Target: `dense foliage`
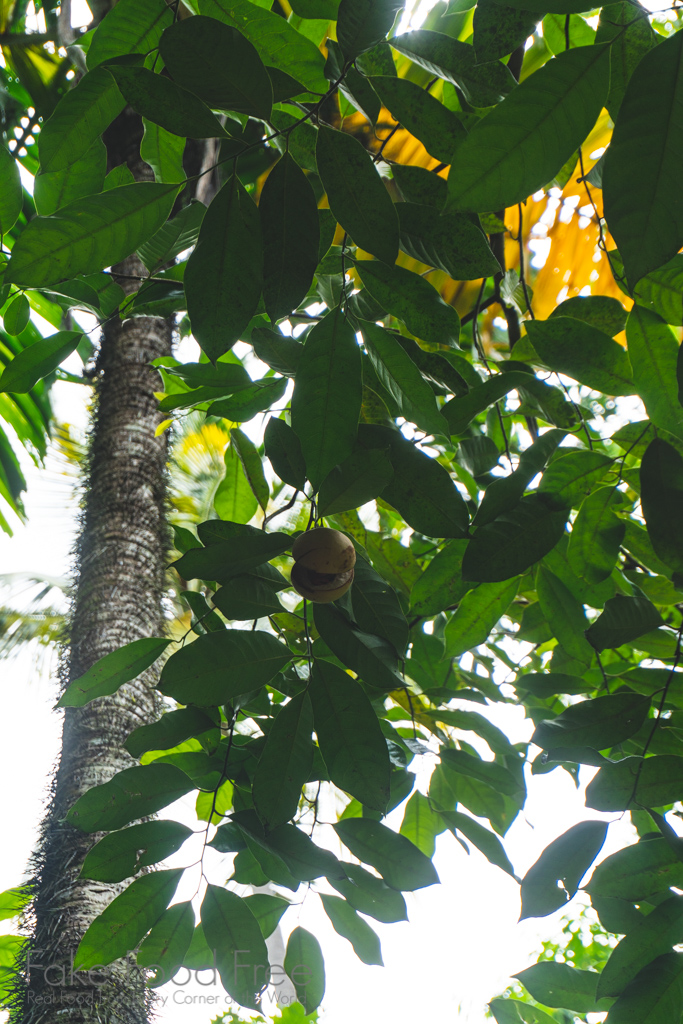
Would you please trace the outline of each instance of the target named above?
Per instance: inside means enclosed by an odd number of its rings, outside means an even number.
[[[585,797],[591,812],[632,813],[640,841],[602,860],[584,886],[605,930],[620,937],[612,953],[581,967],[544,959],[518,976],[541,1009],[515,997],[492,1001],[497,1024],[540,1023],[607,1010],[609,1024],[679,1024],[683,1014],[683,908],[683,849],[666,815],[683,795],[681,647],[683,587],[683,378],[676,330],[683,324],[683,218],[679,178],[683,157],[683,36],[675,16],[655,24],[636,2],[611,3],[590,19],[583,0],[456,3],[436,9],[426,28],[395,35],[401,0],[292,0],[292,5],[244,0],[123,0],[78,44],[88,69],[33,129],[38,143],[0,149],[0,219],[5,245],[0,413],[14,426],[44,412],[44,383],[74,350],[87,359],[91,343],[63,314],[84,309],[100,318],[179,315],[202,349],[198,363],[158,360],[169,423],[193,410],[231,430],[210,519],[175,527],[175,573],[192,617],[183,639],[140,639],[103,659],[62,694],[61,706],[78,707],[112,692],[164,657],[159,690],[178,706],[128,738],[128,751],[140,762],[78,800],[68,819],[85,832],[107,832],[85,860],[83,876],[110,882],[136,877],[82,936],[76,967],[107,964],[139,945],[138,962],[166,980],[181,967],[218,966],[226,990],[244,1007],[257,1008],[268,961],[265,940],[289,909],[285,895],[237,896],[230,881],[290,892],[312,882],[334,927],[368,965],[381,963],[380,942],[365,917],[391,923],[407,917],[402,893],[439,882],[431,859],[436,835],[448,830],[514,877],[502,840],[526,800],[525,773],[598,768]],[[549,315],[540,320],[525,259],[524,205],[569,182],[579,186],[611,283],[596,289],[597,274],[567,299],[558,279]],[[555,840],[521,881],[522,917],[545,917],[572,899],[604,844],[609,818],[595,813]],[[179,822],[147,818],[193,790],[206,845],[236,856],[227,886],[188,866],[206,886],[198,925],[191,902],[171,904],[183,869],[137,873],[181,848],[191,831]],[[354,583],[336,602],[302,601],[289,582],[295,537],[321,525],[340,531],[356,546]],[[127,103],[145,119],[141,153],[156,181],[132,183],[125,165],[106,172],[102,134]],[[298,926],[290,934],[285,963],[306,1012],[316,1010],[324,995],[324,959],[316,937]],[[186,138],[214,138],[222,185],[209,207],[184,200]],[[512,743],[485,715],[493,701],[522,705],[535,726],[530,746]],[[136,250],[149,274],[127,299],[108,269]],[[16,506],[21,486],[0,435],[1,494]],[[603,157],[586,148],[605,107],[615,128]],[[414,788],[411,760],[428,753],[437,761],[426,795]],[[313,582],[324,593],[346,567],[314,565]],[[36,176],[33,199],[21,190],[16,157]],[[33,308],[58,331],[43,339],[29,320]],[[318,823],[320,802],[339,813],[334,826]],[[400,833],[381,819],[404,803]],[[407,160],[406,136],[421,144]]]

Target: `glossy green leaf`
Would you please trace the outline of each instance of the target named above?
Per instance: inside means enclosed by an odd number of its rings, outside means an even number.
[[[636,733],[647,719],[650,706],[650,698],[630,693],[616,693],[572,705],[555,718],[543,721],[537,726],[531,741],[546,750],[556,747],[585,746],[600,750],[615,746]]]
[[[226,449],[224,456],[225,474],[216,489],[213,503],[215,511],[221,519],[247,523],[254,515],[258,507],[258,500],[252,489],[244,472],[244,468],[235,448],[232,443]]]
[[[156,74],[144,68],[111,65],[107,68],[130,106],[140,114],[176,136],[198,138],[211,138],[226,137],[226,131],[205,103],[192,93],[161,74]]]
[[[273,636],[263,631],[233,630],[209,633],[199,637],[191,644],[175,652],[164,665],[159,684],[160,691],[184,704],[207,706],[221,705],[239,695],[258,688],[271,680],[291,660],[291,652]]]
[[[356,912],[345,900],[337,896],[321,894],[321,900],[325,911],[337,933],[348,939],[352,945],[357,956],[364,964],[384,966],[381,954],[380,940],[373,930]]]
[[[515,81],[509,70],[498,61],[480,67],[473,46],[461,42],[443,33],[423,29],[400,34],[392,38],[391,45],[432,75],[437,75],[461,89],[467,101],[476,107],[486,107],[498,103],[515,88]]]
[[[97,697],[113,694],[124,684],[136,678],[156,661],[171,642],[169,639],[151,637],[136,640],[102,657],[80,677],[72,681],[58,703],[57,707],[81,707]]]
[[[569,316],[557,316],[545,321],[529,321],[527,325],[528,337],[540,357],[552,370],[565,374],[590,387],[609,395],[629,395],[634,393],[636,388],[629,359],[623,348],[607,335],[588,324]]]
[[[147,751],[168,749],[177,745],[192,737],[198,737],[210,730],[217,730],[216,722],[198,708],[190,707],[164,713],[158,721],[136,728],[128,737],[124,745],[132,756],[138,758]]]
[[[90,44],[87,55],[88,68],[91,69],[111,58],[136,53],[146,54],[157,46],[162,32],[173,22],[173,13],[162,0],[150,0],[142,6],[135,0],[119,0],[115,7],[110,10],[97,28]]]
[[[103,68],[88,72],[75,88],[64,95],[51,116],[43,126],[39,136],[39,150],[41,173],[54,172],[64,169],[83,158],[96,143],[102,133],[124,108],[125,101],[111,75]]]
[[[459,603],[457,610],[447,623],[445,628],[446,652],[448,657],[457,658],[469,650],[487,642],[491,631],[505,612],[516,595],[518,584],[518,579],[506,580],[502,582],[485,583],[466,593]]]
[[[531,495],[521,499],[516,507],[477,529],[465,552],[462,571],[463,578],[489,583],[507,580],[524,572],[551,551],[563,536],[569,510],[554,510],[545,503],[541,495]]]
[[[6,234],[13,227],[21,212],[23,199],[22,187],[17,162],[4,145],[0,149],[0,236]]]
[[[644,276],[662,266],[677,253],[683,243],[683,220],[677,204],[677,170],[683,158],[683,142],[680,125],[680,107],[683,97],[683,36],[677,32],[642,57],[630,79],[620,106],[611,142],[606,155],[603,176],[604,209],[609,228],[617,244],[629,284],[633,287]]]
[[[154,926],[166,909],[176,889],[183,872],[181,868],[159,871],[144,875],[135,880],[99,914],[88,928],[80,942],[74,958],[74,967],[78,970],[88,970],[98,966],[102,967],[127,954],[137,946],[143,936]]]
[[[618,996],[638,973],[654,959],[670,951],[671,947],[683,942],[683,897],[674,895],[657,906],[649,914],[635,925],[612,952],[601,973],[598,989],[598,993],[603,996]]]
[[[176,22],[164,32],[159,45],[160,53],[167,69],[177,82],[194,93],[211,108],[246,114],[266,119],[270,116],[273,98],[271,81],[255,46],[235,27],[222,23],[215,18],[197,15]]]
[[[435,158],[449,164],[456,147],[466,136],[466,131],[462,123],[456,115],[418,84],[407,79],[390,76],[379,76],[371,79],[372,85],[396,121],[423,143],[428,152]]]
[[[265,828],[271,829],[291,820],[296,814],[303,786],[308,779],[313,765],[313,747],[311,735],[313,731],[313,712],[308,694],[305,690],[282,708],[271,726],[253,778],[252,789],[254,805]]]
[[[599,583],[609,577],[615,567],[625,532],[625,523],[617,517],[615,510],[623,506],[623,494],[614,488],[602,487],[591,493],[583,502],[578,515],[574,522],[569,542],[568,553],[569,562],[575,573],[591,583]]]
[[[291,933],[288,939],[284,962],[284,968],[295,987],[298,1001],[302,1004],[306,1013],[313,1013],[321,1003],[325,992],[325,979],[324,958],[318,941],[313,934],[301,927],[297,927]]]
[[[683,955],[672,952],[658,958],[640,971],[638,975],[627,987],[611,1009],[607,1019],[610,1024],[675,1024],[681,1017],[683,1010]]]
[[[385,452],[377,449],[355,452],[330,471],[321,484],[318,500],[318,506],[321,514],[327,516],[357,508],[381,494],[393,475],[393,468]]]
[[[441,213],[431,205],[424,205],[418,200],[397,204],[400,233],[399,246],[409,255],[423,263],[444,271],[456,280],[470,280],[500,273],[500,266],[490,247],[482,230],[467,216],[456,213]],[[399,177],[399,189],[403,179]],[[402,170],[413,170],[409,167]]]
[[[407,920],[407,911],[405,901],[401,894],[387,885],[384,881],[358,865],[344,863],[344,869],[348,878],[330,881],[333,886],[355,910],[384,923],[390,923]]]
[[[648,807],[659,807],[670,804],[680,799],[683,791],[683,757],[671,754],[664,754],[644,759],[637,757],[628,757],[616,763],[602,767],[589,785],[586,792],[586,805],[597,810],[623,810],[635,803]]]
[[[282,70],[299,82],[308,90],[321,95],[327,91],[328,85],[323,73],[324,61],[322,55],[315,44],[298,32],[282,16],[244,0],[199,0],[199,12],[222,21],[235,28],[254,45],[265,65]]]
[[[173,802],[195,787],[184,772],[169,764],[151,764],[122,770],[108,782],[91,788],[76,801],[67,814],[67,821],[83,831],[90,832],[118,829],[139,818],[148,816]]]
[[[346,673],[332,664],[321,660],[315,660],[309,690],[320,751],[327,767],[333,783],[368,807],[385,813],[389,797],[389,779],[391,768],[387,746],[379,726],[376,713],[362,687]]]
[[[391,333],[376,324],[365,321],[361,325],[361,332],[370,358],[380,380],[395,401],[402,415],[427,433],[448,436],[449,430],[448,425],[437,409],[433,392],[416,365]],[[409,275],[417,281],[422,279],[413,275]]]
[[[258,923],[245,900],[234,893],[221,887],[209,884],[202,903],[202,925],[209,949],[215,951],[216,962],[223,986],[230,995],[241,1005],[256,1010],[258,1006],[257,998],[268,980],[268,952]]]
[[[585,874],[600,851],[607,835],[608,823],[597,821],[583,821],[575,825],[549,844],[524,877],[521,884],[522,909],[520,919],[547,916],[563,906],[574,896]]]
[[[663,620],[656,608],[643,593],[634,588],[637,592],[632,596],[617,594],[606,602],[604,610],[586,632],[586,638],[597,651],[619,647],[663,625]]]
[[[454,156],[450,174],[448,208],[481,212],[499,210],[525,200],[553,178],[590,132],[606,99],[609,82],[609,50],[605,46],[577,47],[554,58],[525,80],[495,109],[475,125]]]
[[[299,438],[285,421],[273,416],[268,421],[264,435],[265,453],[275,472],[283,482],[287,483],[299,490],[303,489],[306,479],[306,469]]]
[[[337,835],[354,856],[375,868],[387,884],[400,891],[413,891],[439,882],[439,878],[431,861],[407,839],[378,822],[365,818],[340,820],[334,827]]]
[[[164,912],[141,945],[136,958],[139,966],[157,968],[150,987],[157,987],[166,983],[176,974],[187,952],[195,931],[195,917],[191,901],[174,905]]]
[[[681,533],[681,516],[683,512],[683,457],[669,444],[660,438],[656,438],[650,442],[643,457],[640,472],[641,497],[643,514],[646,522],[649,539],[655,552],[672,571],[683,573],[683,537]]]
[[[84,273],[90,274],[119,262],[134,251],[157,231],[168,217],[177,191],[177,186],[144,182],[123,186],[78,201],[62,209],[52,217],[37,217],[28,224],[14,246],[5,279],[16,284],[37,287],[53,284]]]
[[[506,56],[523,44],[534,31],[539,20],[539,13],[508,7],[490,0],[479,0],[475,8],[473,19],[473,41],[478,63],[493,61]]]
[[[331,311],[313,329],[307,337],[297,372],[291,406],[292,427],[300,441],[309,479],[315,491],[333,467],[350,455],[355,441],[361,402],[360,381],[360,353],[353,330],[342,313],[341,306]]]
[[[237,523],[212,520],[199,526],[199,534],[205,548],[196,547],[186,552],[174,565],[180,576],[187,580],[199,578],[216,580],[221,582],[251,570],[282,553],[291,545],[291,537],[282,533],[270,533]]]
[[[203,220],[196,246],[188,262],[184,280],[189,314],[194,335],[202,348],[213,362],[232,347],[253,317],[260,299],[262,284],[262,252],[261,231],[257,207],[236,176],[232,175],[213,200]]]
[[[547,961],[535,964],[513,976],[521,982],[533,997],[547,1006],[565,1008],[581,1013],[594,1012],[597,1008],[596,988],[599,977],[597,972],[581,970],[567,963]]]
[[[370,156],[360,143],[349,134],[322,126],[319,130],[316,151],[318,170],[333,214],[356,245],[388,264],[393,265],[398,253],[398,220],[394,205]]]
[[[579,507],[587,496],[591,494],[596,484],[603,479],[613,463],[607,456],[597,450],[576,450],[565,453],[561,449],[557,457],[553,459],[544,473],[539,484],[538,492],[549,507],[557,509]]]

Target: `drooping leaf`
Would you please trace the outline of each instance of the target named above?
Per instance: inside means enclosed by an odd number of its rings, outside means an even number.
[[[507,580],[524,572],[551,551],[563,536],[569,510],[554,510],[545,503],[540,495],[531,495],[521,499],[517,506],[476,530],[465,552],[462,571],[464,579],[490,583]]]
[[[466,137],[466,131],[462,123],[456,115],[418,84],[407,79],[393,76],[379,76],[371,79],[372,85],[396,121],[422,142],[429,153],[437,159],[449,163],[457,145]]]
[[[579,507],[588,495],[592,493],[594,486],[602,480],[613,463],[611,459],[597,450],[583,450],[564,452],[561,449],[556,458],[551,461],[540,481],[538,491],[548,505],[554,509]]]
[[[182,579],[212,579],[223,582],[233,577],[252,570],[285,551],[291,544],[291,537],[282,533],[270,533],[238,523],[213,520],[199,526],[200,538],[206,547],[195,547],[187,551],[174,565]]]
[[[330,604],[315,606],[314,614],[316,627],[325,643],[340,660],[360,676],[367,685],[386,691],[390,691],[401,685],[401,678],[398,673],[397,656],[394,646],[382,638],[366,633],[354,628],[350,620]]]
[[[289,821],[293,818],[296,812],[304,783],[308,780],[313,763],[313,745],[311,735],[313,731],[313,712],[308,694],[305,690],[293,698],[279,713],[270,729],[253,778],[252,793],[255,807],[264,826],[270,829]]]
[[[344,863],[344,869],[348,878],[330,881],[333,886],[355,910],[382,922],[389,923],[407,920],[407,913],[405,901],[402,895],[379,878],[358,865]]]
[[[565,905],[575,894],[583,877],[600,851],[607,835],[608,823],[599,821],[585,821],[573,826],[550,844],[527,872],[521,883],[522,908],[520,920],[532,917],[544,917]],[[557,886],[560,881],[563,887]]]
[[[313,1013],[321,1003],[325,992],[325,974],[323,954],[315,936],[302,927],[298,927],[293,930],[288,939],[284,962],[284,968],[295,987],[298,1001],[302,1004],[306,1013]]]
[[[455,435],[463,433],[472,419],[485,409],[494,404],[510,392],[534,379],[531,374],[514,371],[494,375],[479,385],[475,385],[467,394],[461,397],[456,396],[445,404],[441,411],[450,426],[451,434]]]
[[[387,884],[400,891],[413,891],[439,882],[439,878],[431,861],[408,840],[380,823],[366,818],[340,820],[334,827],[341,840],[354,856],[375,868]]]
[[[164,665],[159,683],[160,691],[184,704],[211,706],[223,704],[239,695],[258,688],[272,679],[291,659],[291,652],[272,635],[260,630],[248,631],[234,630],[209,633],[199,637],[191,644],[175,652]]]
[[[529,339],[542,360],[552,369],[565,374],[590,387],[609,395],[629,395],[634,393],[636,387],[628,357],[623,348],[601,331],[586,323],[569,316],[555,316],[545,321],[528,321],[527,328]]]
[[[235,893],[215,885],[209,884],[202,903],[202,925],[209,949],[215,951],[216,962],[224,988],[237,1002],[254,1010],[258,1008],[257,997],[268,982],[268,952],[258,923],[247,903]]]
[[[461,572],[462,560],[467,541],[463,540],[455,540],[448,543],[432,560],[413,586],[410,596],[412,614],[429,616],[453,606],[461,600],[470,588],[470,584],[462,580]]]
[[[640,472],[641,500],[649,538],[656,553],[670,569],[678,573],[683,573],[683,538],[681,534],[681,516],[683,512],[683,460],[674,447],[660,438],[654,438],[648,446],[642,460]]]
[[[511,876],[516,877],[513,867],[498,837],[470,816],[461,812],[440,810],[440,815],[454,834],[460,832],[493,864],[499,867]]]
[[[533,997],[547,1006],[565,1008],[581,1013],[594,1012],[598,1009],[596,991],[599,974],[593,971],[581,970],[567,963],[544,961],[536,964],[516,974],[515,978],[523,984]]]
[[[340,306],[327,314],[308,335],[297,371],[291,407],[292,428],[299,437],[309,479],[316,490],[333,467],[350,455],[355,441],[361,402],[360,353],[353,330],[342,313]]]
[[[213,603],[229,620],[251,620],[282,611],[283,608],[277,597],[277,592],[290,585],[283,576],[267,562],[250,572],[231,577],[214,596]]]
[[[153,872],[136,879],[97,916],[83,936],[74,957],[74,967],[78,970],[89,970],[96,966],[104,966],[125,955],[137,946],[143,936],[154,926],[168,906],[183,873],[183,868]]]
[[[21,212],[23,199],[21,182],[18,165],[15,159],[3,144],[0,148],[0,235],[4,235],[9,232],[16,222]]]
[[[574,522],[568,548],[568,559],[573,570],[581,577],[592,583],[599,583],[609,577],[615,566],[625,531],[625,523],[617,517],[615,512],[623,503],[623,497],[619,491],[614,488],[601,487],[589,495],[582,504],[578,515]]]
[[[524,796],[524,785],[520,777],[515,775],[507,768],[496,762],[486,761],[461,749],[443,748],[441,752],[441,760],[450,772],[469,777],[490,786],[499,792],[517,801]]]
[[[140,966],[157,968],[150,987],[157,987],[166,983],[176,974],[187,952],[195,930],[195,917],[191,902],[177,903],[164,912],[141,945],[137,957],[137,962]]]
[[[107,68],[114,78],[120,91],[131,107],[144,117],[175,135],[194,138],[212,138],[225,137],[228,133],[205,103],[191,92],[161,74],[156,74],[144,68],[112,65]]]
[[[125,743],[125,747],[133,757],[139,758],[147,751],[168,749],[176,746],[191,737],[197,737],[217,728],[215,721],[198,708],[189,707],[164,713],[159,720],[151,724],[138,727],[128,737]]]
[[[671,952],[659,957],[642,969],[627,987],[611,1009],[608,1016],[609,1024],[675,1024],[680,1019],[683,1008],[683,955]]]
[[[358,626],[367,633],[371,633],[384,638],[392,644],[399,655],[404,654],[409,638],[409,627],[396,592],[370,565],[363,557],[358,557],[355,564],[353,587],[351,593],[351,601],[354,619]]]
[[[245,897],[245,901],[259,924],[264,938],[268,938],[277,928],[280,920],[290,905],[288,901],[278,896],[271,895],[267,893],[256,893]]]
[[[348,939],[351,943],[356,954],[362,962],[371,965],[383,965],[379,938],[373,930],[356,912],[345,900],[337,896],[321,894],[321,900],[325,911],[337,933]]]
[[[398,219],[394,206],[370,156],[356,139],[346,133],[322,126],[319,130],[316,151],[318,169],[333,215],[357,245],[389,265],[393,265],[398,253]]]
[[[663,428],[683,439],[683,424],[677,386],[676,367],[679,345],[673,330],[656,314],[635,304],[630,314],[627,325],[627,335],[629,354],[634,373],[634,385],[645,405],[649,416],[655,426]]]
[[[586,793],[586,805],[597,810],[623,810],[635,803],[648,807],[659,807],[678,801],[683,790],[683,757],[671,754],[663,754],[648,758],[628,757],[615,763],[603,766],[588,786]]]
[[[509,580],[501,582],[485,583],[466,593],[459,603],[457,610],[448,622],[445,629],[446,651],[448,657],[455,658],[459,657],[467,651],[486,642],[491,631],[505,612],[516,595],[518,584],[518,579]]]
[[[266,480],[259,452],[254,443],[240,428],[232,428],[230,433],[231,443],[234,447],[252,491],[257,499],[261,508],[265,513],[269,498],[269,486]]]
[[[585,632],[589,626],[582,603],[578,600],[561,579],[544,564],[539,567],[537,578],[537,587],[538,601],[542,613],[557,640],[571,657],[587,666],[591,664],[593,657],[593,650],[585,637]]]
[[[80,797],[68,812],[67,821],[84,831],[91,832],[118,829],[139,818],[149,816],[189,792],[195,786],[186,774],[171,764],[153,764],[125,769],[114,776],[109,782],[93,787]]]
[[[134,825],[124,830],[110,833],[100,840],[87,854],[81,870],[81,877],[108,882],[119,882],[141,870],[166,858],[177,851],[192,833],[191,829],[181,823],[172,821],[155,820]]]
[[[365,286],[381,307],[403,321],[411,332],[425,341],[435,344],[457,345],[460,332],[460,319],[455,309],[444,302],[435,288],[423,278],[399,266],[390,267],[379,261],[359,261],[356,265]]]
[[[288,382],[286,378],[269,376],[253,382],[250,387],[234,392],[230,397],[219,399],[212,403],[207,411],[209,415],[220,416],[232,421],[242,423],[250,421],[253,417],[278,403],[287,390]]]
[[[225,474],[223,478],[219,483],[214,495],[214,508],[220,519],[246,523],[252,518],[258,507],[258,501],[249,484],[241,461],[234,446],[230,444],[226,449],[224,456]]]
[[[493,62],[479,67],[474,47],[443,33],[423,29],[400,34],[392,38],[391,45],[432,75],[437,75],[461,89],[469,103],[476,107],[486,107],[498,103],[515,88],[515,81],[509,70],[499,62]]]
[[[609,48],[593,46],[572,49],[554,58],[524,81],[490,113],[474,126],[466,139],[456,150],[449,176],[449,195],[447,208],[483,212],[502,209],[524,200],[552,179],[582,142],[593,126],[606,99],[609,82]]]
[[[331,470],[322,482],[318,498],[318,506],[322,515],[331,515],[357,508],[381,494],[393,475],[393,468],[384,451],[377,449],[355,452]]]
[[[656,43],[657,37],[651,25],[645,9],[641,5],[621,0],[621,2],[611,3],[602,8],[595,41],[598,43],[611,42],[610,89],[606,104],[607,109],[613,122],[615,122],[629,81],[642,58]]]
[[[74,89],[64,95],[51,116],[43,126],[39,136],[39,149],[41,173],[54,172],[65,169],[85,156],[103,132],[124,108],[125,101],[111,75],[103,67],[87,73]]]
[[[274,470],[282,481],[299,490],[303,489],[306,479],[306,469],[299,438],[288,424],[276,417],[269,418],[264,435],[265,452]]]
[[[208,356],[214,361],[232,347],[253,317],[259,301],[262,285],[262,252],[261,231],[257,207],[234,173],[221,189],[212,202],[203,220],[196,246],[188,262],[184,278],[190,319],[194,336]]]
[[[39,172],[34,179],[34,197],[38,213],[43,216],[49,216],[62,207],[68,205],[76,200],[103,190],[106,170],[106,148],[101,138],[97,138],[85,154],[77,161],[57,170]],[[3,217],[0,213],[0,226]]]
[[[136,678],[159,658],[171,641],[163,638],[143,638],[131,642],[101,658],[83,675],[70,683],[58,703],[57,707],[80,707],[98,697],[113,694],[124,684]]]

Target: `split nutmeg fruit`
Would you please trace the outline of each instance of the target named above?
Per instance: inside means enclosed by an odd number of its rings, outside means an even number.
[[[353,582],[356,554],[352,542],[343,534],[335,529],[320,527],[299,536],[293,545],[292,554],[295,561],[291,574],[291,582],[299,594],[310,601],[318,603],[328,603],[337,600],[347,592]]]

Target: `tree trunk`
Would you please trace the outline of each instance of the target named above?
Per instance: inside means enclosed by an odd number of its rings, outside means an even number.
[[[69,640],[64,673],[66,683],[82,675],[97,659],[138,638],[164,634],[162,599],[168,550],[165,515],[166,435],[154,436],[162,417],[154,394],[162,384],[150,361],[171,351],[172,323],[152,317],[112,321],[103,327],[97,370],[97,401],[93,418]],[[135,763],[122,746],[131,730],[156,718],[155,673],[153,668],[111,697],[101,698],[82,709],[66,710],[61,755],[33,869],[34,896],[27,962],[11,1019],[22,1024],[145,1023],[149,1018],[150,994],[132,956],[89,978],[71,973],[73,956],[88,925],[125,886],[79,879],[83,859],[98,837],[82,833],[63,821],[66,812],[83,793]],[[139,161],[140,120],[127,110],[106,134],[111,167],[126,161],[139,181],[150,171]],[[114,269],[126,293],[135,290],[146,271],[134,255]]]

